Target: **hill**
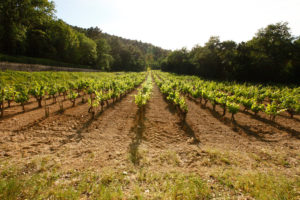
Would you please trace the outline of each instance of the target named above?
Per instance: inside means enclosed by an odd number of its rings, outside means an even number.
[[[0,53],[6,55],[10,56],[10,60],[6,60],[7,56],[2,56],[0,61],[11,61],[11,57],[30,57],[46,59],[76,65],[80,67],[88,66],[93,69],[98,69],[108,71],[140,71],[145,70],[146,66],[157,66],[159,61],[167,55],[168,51],[150,44],[138,41],[126,39],[104,33],[97,27],[93,27],[86,29],[69,25],[61,19],[57,19],[55,15],[55,6],[53,2],[48,0],[30,1],[21,1],[12,0],[0,3]],[[29,59],[12,58],[16,62],[25,62]],[[33,61],[38,64],[46,64],[44,63],[39,63],[40,59]]]

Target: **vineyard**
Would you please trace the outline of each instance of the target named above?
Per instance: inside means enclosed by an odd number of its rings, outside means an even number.
[[[300,87],[296,85],[265,85],[205,80],[195,76],[186,76],[157,71],[148,70],[147,72],[114,73],[98,72],[32,72],[0,71],[0,199],[300,199]]]
[[[227,84],[223,82],[219,83],[211,81],[205,81],[198,78],[199,77],[179,76],[171,75],[167,73],[159,73],[158,76],[160,80],[157,81],[158,86],[161,88],[161,92],[173,100],[175,104],[178,104],[182,111],[187,112],[187,109],[183,99],[175,99],[171,96],[179,96],[180,93],[190,98],[199,99],[200,103],[204,102],[204,108],[209,100],[213,107],[213,111],[216,111],[216,105],[220,106],[223,110],[222,116],[225,116],[227,109],[232,115],[231,120],[234,120],[234,115],[239,112],[240,108],[243,107],[243,111],[252,111],[255,116],[260,112],[263,112],[269,116],[271,121],[275,121],[275,117],[281,113],[286,111],[292,119],[294,115],[300,115],[300,87],[296,87],[290,88],[282,86],[283,87],[255,85],[248,85],[246,84],[242,85],[228,82]]]

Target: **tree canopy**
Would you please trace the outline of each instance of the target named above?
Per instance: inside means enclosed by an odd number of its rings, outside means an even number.
[[[300,72],[300,39],[292,36],[287,23],[284,23],[278,23],[269,25],[265,28],[260,29],[251,40],[237,44],[233,41],[225,41],[221,42],[218,37],[211,37],[207,43],[203,46],[196,46],[189,52],[184,49],[172,51],[162,63],[162,70],[179,73],[189,74],[193,74],[207,78],[225,80],[251,81],[262,82],[299,82]]]
[[[65,63],[69,63],[107,71],[141,71],[149,67],[182,74],[196,75],[212,79],[266,82],[300,82],[300,38],[291,35],[288,23],[284,22],[269,25],[259,30],[251,40],[239,43],[232,41],[220,41],[219,37],[213,35],[203,46],[197,45],[191,50],[184,49],[169,51],[153,45],[139,41],[126,39],[105,33],[98,27],[83,28],[70,25],[55,16],[55,7],[53,2],[48,0],[7,0],[0,2],[0,54],[16,56],[27,56],[36,58],[49,59]]]
[[[167,51],[153,45],[132,40],[128,40],[118,37],[103,33],[99,27],[91,27],[86,29],[69,25],[62,20],[55,18],[55,7],[53,1],[43,0],[9,0],[0,2],[0,54],[17,55],[44,58],[70,63],[90,66],[92,68],[109,71],[121,70],[132,71],[139,71],[144,70],[146,66],[158,65],[160,59],[167,55]]]

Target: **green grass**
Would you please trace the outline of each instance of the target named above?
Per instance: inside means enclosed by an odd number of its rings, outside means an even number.
[[[278,174],[266,173],[255,171],[249,171],[243,172],[236,168],[232,168],[225,170],[215,172],[211,177],[207,179],[196,173],[187,173],[175,171],[163,172],[154,169],[150,170],[146,168],[132,168],[125,171],[115,170],[107,168],[100,171],[90,170],[63,170],[59,164],[46,157],[47,158],[39,158],[26,163],[12,164],[0,162],[0,199],[6,200],[25,199],[106,199],[178,199],[182,200],[207,199],[212,199],[215,197],[221,199],[234,199],[241,196],[262,200],[280,199],[281,200],[294,200],[299,199],[300,179],[295,177],[291,178]]]
[[[63,172],[57,164],[44,158],[38,161],[33,161],[18,167],[14,165],[2,164],[0,174],[0,199],[6,200],[19,199],[79,199],[83,198],[94,199],[209,199],[211,191],[207,185],[206,181],[202,179],[199,175],[193,174],[186,174],[174,172],[162,173],[157,172],[153,173],[146,170],[132,170],[127,172],[117,171],[107,169],[100,172],[85,170],[72,170]]]
[[[159,159],[161,164],[166,163],[169,165],[176,167],[174,166],[180,166],[180,159],[178,155],[177,156],[176,152],[169,150],[165,150],[167,151],[164,151],[160,154]]]
[[[163,173],[150,173],[146,170],[140,170],[137,174],[136,180],[138,184],[139,191],[150,191],[143,196],[148,198],[151,197],[151,199],[211,199],[211,191],[207,184],[205,180],[198,175],[193,173],[188,173],[190,174],[184,173],[173,172]]]
[[[300,177],[291,178],[278,174],[268,172],[268,173],[261,172],[255,171],[242,173],[237,170],[231,169],[230,170],[226,170],[222,172],[217,173],[213,175],[219,182],[221,184],[228,187],[236,192],[240,191],[244,194],[249,195],[256,199],[263,200],[272,200],[276,199],[281,200],[294,200],[299,199],[300,183]]]
[[[47,71],[39,72],[33,72],[13,71],[9,70],[3,71],[0,70],[0,85],[3,84],[11,85],[14,84],[24,84],[29,82],[40,81],[49,82],[52,80],[56,80],[57,83],[67,81],[72,81],[77,80],[83,78],[89,79],[89,78],[93,79],[97,79],[105,77],[111,77],[117,75],[117,73],[103,72],[50,72],[45,72]],[[120,75],[125,73],[118,73]]]
[[[221,152],[220,150],[214,149],[206,149],[205,153],[207,156],[203,158],[202,163],[203,166],[207,166],[210,167],[214,165],[230,165],[235,164],[235,161],[230,157],[228,152]]]

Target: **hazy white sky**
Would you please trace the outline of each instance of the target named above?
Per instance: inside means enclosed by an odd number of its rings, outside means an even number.
[[[86,28],[93,26],[98,26],[103,32],[131,39],[140,40],[144,42],[148,42],[160,47],[173,50],[185,47],[190,49],[197,44],[203,45],[208,40],[210,36],[220,36],[220,40],[233,40],[237,42],[246,41],[252,38],[259,28],[265,27],[269,24],[287,21],[293,35],[300,36],[300,0],[54,0],[57,12],[57,17],[62,19],[71,25],[75,25]]]

